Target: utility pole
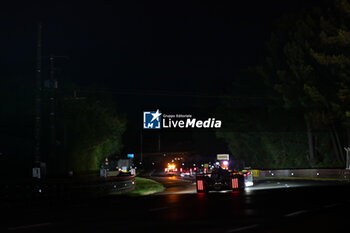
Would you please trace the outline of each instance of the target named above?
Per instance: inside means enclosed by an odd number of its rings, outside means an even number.
[[[51,169],[52,168],[54,173],[56,171],[57,161],[56,157],[55,156],[56,142],[55,144],[56,139],[55,134],[56,136],[55,129],[55,88],[57,88],[57,82],[54,77],[55,73],[54,55],[50,55],[49,59],[50,65],[50,72],[49,87],[49,91],[50,113],[49,117],[50,125],[50,159],[52,163]]]
[[[49,130],[50,128],[49,137],[49,152],[50,170],[51,174],[54,174],[58,172],[58,161],[56,153],[56,98],[56,93],[55,89],[57,89],[58,85],[57,78],[56,80],[55,73],[55,62],[57,58],[63,58],[68,59],[68,57],[64,56],[56,56],[52,54],[49,57],[49,68],[50,66],[49,73],[49,79],[45,81],[45,87],[46,87],[48,91],[49,105]]]
[[[158,137],[158,152],[160,152],[161,143],[160,134],[159,132]]]
[[[37,51],[36,57],[37,55],[36,62],[36,92],[35,111],[36,115],[35,122],[35,149],[34,153],[35,157],[35,165],[36,167],[40,167],[40,159],[41,153],[40,155],[41,147],[41,105],[42,83],[41,85],[42,67],[42,23],[40,22],[37,26]]]
[[[82,97],[77,95],[77,91],[75,89],[73,92],[73,96],[71,97],[66,97],[65,96],[64,101],[79,101],[87,99],[85,98],[87,97]],[[63,142],[64,150],[66,150],[67,144],[67,127],[65,122],[64,121],[63,130]],[[70,163],[69,158],[66,158],[66,167],[70,176],[72,176],[74,172],[71,167]],[[62,109],[62,112],[64,112],[64,106]],[[64,113],[62,113],[63,115],[64,117]],[[65,58],[67,58],[66,56]]]
[[[344,148],[346,152],[346,168],[344,169],[350,169],[350,147],[344,147]]]
[[[49,58],[50,62],[50,81],[49,79],[50,87],[50,98],[50,128],[51,132],[50,133],[50,143],[52,147],[55,143],[55,91],[56,81],[54,78],[54,57],[52,54]]]
[[[141,154],[140,159],[140,164],[142,164],[143,154],[142,150],[143,148],[143,134],[142,136],[143,133],[141,128],[140,133],[140,156]]]

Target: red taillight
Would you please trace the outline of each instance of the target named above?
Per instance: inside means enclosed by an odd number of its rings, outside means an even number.
[[[233,189],[237,189],[238,187],[238,178],[234,178],[230,181],[232,182],[232,187]]]
[[[203,189],[203,180],[197,180],[197,188],[199,191],[203,191],[204,187]]]
[[[195,171],[198,169],[195,167],[194,170]]]
[[[184,169],[180,168],[180,172],[184,171],[182,170]]]
[[[246,175],[248,174],[244,174],[244,177],[248,176]]]
[[[252,173],[250,172],[246,173],[249,175]]]
[[[177,172],[177,168],[175,168],[176,173]]]

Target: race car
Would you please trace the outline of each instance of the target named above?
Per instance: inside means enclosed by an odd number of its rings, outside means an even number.
[[[230,171],[226,169],[222,169],[221,167],[217,167],[213,169],[208,173],[196,174],[196,188],[198,193],[205,193],[210,191],[233,190],[231,191],[244,189],[247,186],[253,185],[252,176],[250,171],[241,172],[239,171]]]

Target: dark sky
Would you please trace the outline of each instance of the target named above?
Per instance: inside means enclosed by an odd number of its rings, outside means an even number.
[[[1,24],[2,28],[1,45],[2,57],[11,63],[21,61],[25,63],[35,58],[35,22],[42,19],[44,26],[44,53],[69,56],[73,79],[82,84],[101,83],[113,89],[162,90],[181,90],[196,91],[211,90],[222,86],[222,82],[233,79],[237,72],[248,65],[254,65],[262,56],[264,43],[268,37],[274,22],[283,14],[311,5],[307,1],[295,0],[273,1],[256,1],[178,1],[174,2],[164,1],[86,1],[82,3],[70,3],[63,1],[46,1],[42,3],[16,2],[11,6],[1,8]]]
[[[189,1],[81,1],[74,3],[70,1],[44,1],[40,3],[31,1],[13,1],[12,5],[2,6],[0,10],[0,24],[1,28],[0,47],[1,76],[21,76],[35,80],[35,58],[36,24],[39,20],[43,22],[44,56],[51,54],[70,57],[68,61],[62,63],[60,69],[66,70],[66,78],[81,86],[88,86],[92,84],[115,92],[114,96],[121,107],[130,117],[132,133],[127,137],[134,138],[140,126],[137,122],[139,118],[134,116],[144,110],[160,108],[173,110],[183,106],[186,112],[199,101],[192,97],[180,97],[173,94],[187,93],[216,94],[221,92],[229,83],[234,82],[238,74],[250,65],[256,65],[263,58],[264,44],[279,17],[286,14],[312,5],[320,1],[285,0],[267,1],[256,0],[246,1]],[[143,96],[144,93],[152,93],[161,91],[166,95],[152,96]],[[121,95],[120,91],[138,94]]]

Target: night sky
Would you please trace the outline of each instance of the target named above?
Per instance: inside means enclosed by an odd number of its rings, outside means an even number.
[[[46,1],[35,4],[31,1],[14,3],[0,8],[0,22],[1,29],[0,46],[1,82],[7,82],[4,78],[17,76],[35,81],[35,60],[36,24],[39,20],[43,22],[44,57],[51,54],[69,57],[69,60],[60,63],[62,73],[59,82],[70,80],[82,88],[95,85],[102,91],[112,93],[121,111],[129,116],[129,131],[126,135],[126,150],[138,150],[138,143],[129,143],[133,138],[136,142],[141,125],[139,113],[144,110],[161,108],[170,111],[183,111],[204,112],[208,110],[198,110],[198,102],[210,108],[213,100],[209,98],[198,100],[194,95],[216,95],[221,93],[224,87],[235,81],[236,77],[249,66],[257,65],[264,58],[264,44],[277,21],[283,15],[315,4],[319,1],[286,0],[282,1],[252,1],[117,1],[88,1],[77,3],[61,1]]]

